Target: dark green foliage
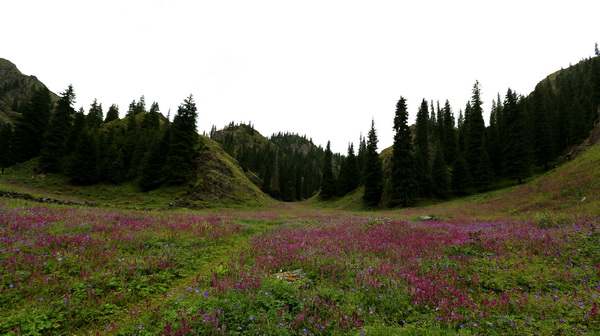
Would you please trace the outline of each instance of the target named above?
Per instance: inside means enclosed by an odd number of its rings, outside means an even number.
[[[530,152],[530,148],[526,118],[522,110],[520,101],[516,93],[509,88],[504,101],[503,112],[506,130],[504,153],[505,159],[505,173],[507,177],[518,180],[518,183],[522,183],[522,179],[529,176],[531,169]]]
[[[417,113],[416,121],[414,142],[416,174],[417,183],[420,195],[425,196],[430,196],[433,188],[433,183],[431,179],[430,145],[429,139],[430,135],[429,129],[431,125],[427,102],[424,98]]]
[[[67,141],[70,135],[73,119],[75,112],[72,106],[75,99],[75,94],[72,85],[69,86],[61,95],[58,101],[54,114],[51,119],[47,130],[44,135],[44,141],[40,155],[39,164],[41,169],[48,172],[60,172],[62,168],[64,158],[67,154]]]
[[[477,174],[484,173],[480,168],[484,168],[481,164],[484,148],[483,144],[485,132],[485,125],[483,117],[483,113],[482,102],[480,96],[480,85],[477,80],[473,87],[471,100],[465,111],[465,125],[466,129],[465,142],[465,158],[474,181],[482,180],[483,177]]]
[[[99,104],[95,98],[93,102],[91,105],[90,109],[86,118],[87,127],[91,130],[95,130],[99,129],[102,125],[103,121],[103,115],[102,104]]]
[[[14,131],[13,133],[13,128],[11,124],[6,123],[0,126],[0,139],[3,139],[0,142],[0,169],[2,174],[4,174],[4,168],[11,166],[14,162],[11,153],[12,153],[13,137]]]
[[[485,147],[485,139],[482,147],[481,157],[475,170],[473,181],[475,187],[477,187],[479,191],[488,191],[494,180],[494,175],[487,149]]]
[[[80,135],[87,127],[86,124],[86,117],[83,108],[79,108],[81,109],[75,113],[72,126],[70,130],[69,136],[67,140],[67,153],[70,153],[74,151]]]
[[[357,162],[359,169],[360,180],[359,181],[360,185],[364,185],[365,170],[366,154],[367,150],[366,139],[361,135],[359,138],[359,145],[357,157]]]
[[[454,193],[458,195],[463,195],[467,194],[469,188],[472,182],[468,167],[463,155],[460,151],[456,158],[454,166],[452,171],[451,182],[453,194]]]
[[[453,166],[456,156],[458,149],[458,143],[457,134],[455,126],[455,120],[448,100],[446,100],[443,110],[442,129],[442,143],[445,161],[448,166]]]
[[[45,87],[41,87],[34,91],[30,100],[23,109],[22,113],[15,126],[14,132],[15,134],[13,152],[13,157],[16,162],[24,162],[39,155],[43,144],[43,136],[48,126],[52,104],[49,90]]]
[[[172,184],[180,184],[192,178],[195,173],[197,165],[196,161],[198,154],[199,137],[196,129],[197,109],[192,95],[189,95],[179,107],[171,127],[170,143],[169,150],[166,161],[166,171],[168,182]]]
[[[392,190],[390,204],[392,206],[400,205],[407,206],[411,200],[415,197],[417,185],[416,176],[416,168],[413,155],[411,132],[408,123],[408,112],[405,99],[401,96],[398,102],[397,101],[393,128],[395,132],[392,159],[391,163],[392,177],[391,176]]]
[[[436,150],[432,169],[432,179],[434,187],[434,194],[438,197],[443,198],[447,198],[450,193],[450,174],[444,158],[444,154],[441,146],[437,146],[438,149]]]
[[[365,178],[364,176],[365,189],[363,199],[367,205],[372,206],[378,205],[381,199],[383,188],[383,182],[382,161],[378,154],[377,149],[378,140],[375,127],[374,121],[372,121],[371,127],[369,132],[366,146],[365,161]]]
[[[330,142],[328,141],[325,151],[325,156],[324,156],[322,173],[321,184],[320,197],[324,199],[329,199],[336,194],[336,189],[335,187],[336,183],[335,178],[333,172],[333,168],[332,163],[333,155],[330,148]]]
[[[107,111],[106,117],[104,121],[106,123],[116,120],[119,120],[119,113],[118,106],[114,104],[112,104],[109,108],[108,113]]]
[[[74,150],[69,159],[67,169],[67,174],[71,179],[73,183],[85,185],[92,184],[98,181],[98,145],[96,135],[88,130],[85,126],[77,137],[77,141]]]
[[[496,176],[502,176],[504,168],[504,145],[505,137],[504,130],[505,120],[503,116],[503,108],[499,93],[497,100],[492,100],[492,107],[490,115],[490,125],[487,130],[487,149],[488,153],[493,153],[493,154],[490,160],[492,168]]]
[[[158,187],[165,182],[165,174],[164,169],[170,144],[170,133],[168,127],[165,134],[160,138],[154,140],[146,152],[141,164],[139,175],[139,184],[142,190],[146,191],[154,189]]]
[[[354,147],[351,142],[348,147],[347,157],[343,160],[342,165],[340,169],[339,185],[338,194],[341,196],[353,191],[358,187],[360,178],[358,165],[356,156],[354,152]]]
[[[150,110],[148,113],[144,115],[141,127],[143,129],[149,130],[156,131],[159,129],[160,125],[160,119],[159,117],[160,111],[158,103],[154,102],[151,106]]]

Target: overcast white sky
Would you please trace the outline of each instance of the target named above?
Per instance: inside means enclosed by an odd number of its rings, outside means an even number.
[[[486,113],[498,92],[503,96],[509,87],[525,96],[548,74],[593,55],[595,42],[600,42],[600,0],[541,1],[517,0],[493,1],[414,1],[242,0],[238,1],[166,0],[113,0],[93,1],[71,0],[5,0],[0,3],[0,57],[10,60],[25,74],[36,76],[57,94],[73,83],[77,97],[76,108],[83,106],[86,112],[95,97],[103,104],[104,113],[113,102],[124,116],[130,102],[144,95],[148,106],[156,100],[165,115],[170,108],[173,116],[184,98],[192,92],[199,111],[198,132],[209,131],[213,124],[220,128],[230,122],[251,121],[265,137],[281,130],[305,134],[322,147],[331,139],[333,151],[345,153],[349,142],[356,143],[361,133],[366,135],[373,117],[379,137],[379,151],[393,143],[392,123],[397,100],[401,95],[406,97],[412,121],[422,99],[444,102],[448,98],[455,114],[467,104],[475,81],[480,80]]]

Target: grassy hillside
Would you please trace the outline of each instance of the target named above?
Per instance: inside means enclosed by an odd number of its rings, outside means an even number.
[[[245,174],[234,159],[224,152],[218,144],[206,137],[200,136],[204,146],[198,161],[199,167],[198,180],[185,186],[165,186],[149,192],[142,192],[135,181],[116,185],[108,183],[104,183],[86,186],[78,186],[70,184],[68,178],[59,174],[36,174],[37,161],[33,160],[10,168],[5,171],[5,175],[0,175],[0,190],[31,194],[37,197],[46,197],[64,200],[97,203],[102,206],[144,209],[169,208],[178,208],[182,207],[193,208],[265,206],[273,201],[258,189]]]

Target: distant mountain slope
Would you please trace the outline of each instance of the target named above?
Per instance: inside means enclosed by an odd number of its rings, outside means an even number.
[[[6,123],[11,123],[15,121],[19,114],[18,113],[22,107],[29,99],[34,88],[46,86],[34,76],[29,76],[22,74],[14,64],[6,59],[0,58],[0,125]],[[53,93],[51,93],[52,100],[56,101],[58,97]]]
[[[270,138],[266,138],[250,125],[232,123],[220,130],[213,129],[209,137],[219,143],[227,153],[236,159],[244,170],[253,177],[252,181],[264,192],[277,199],[291,201],[306,199],[318,192],[320,185],[321,170],[323,163],[324,152],[323,148],[316,146],[310,139],[296,134],[282,133],[275,134]]]

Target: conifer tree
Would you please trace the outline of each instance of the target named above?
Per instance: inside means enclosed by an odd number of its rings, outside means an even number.
[[[39,164],[41,169],[48,172],[60,172],[62,168],[62,162],[67,152],[67,140],[69,136],[75,111],[72,105],[75,100],[75,94],[72,85],[69,86],[61,95],[58,101],[54,114],[51,119],[47,130],[44,135],[44,139],[42,149],[40,152],[40,157]]]
[[[455,121],[454,116],[452,112],[450,104],[448,100],[446,100],[443,110],[443,116],[442,120],[443,124],[443,132],[442,143],[445,161],[448,166],[453,166],[457,154],[458,148],[458,144],[457,133],[455,127]]]
[[[97,102],[97,99],[95,99],[91,105],[88,113],[86,117],[86,121],[88,129],[93,130],[97,130],[102,126],[103,120],[103,115],[102,104]]]
[[[119,113],[118,106],[114,104],[112,104],[107,112],[106,117],[104,121],[104,123],[107,123],[115,120],[119,120]]]
[[[343,185],[345,188],[342,194],[346,194],[353,191],[358,187],[360,179],[359,169],[357,160],[356,156],[354,152],[354,148],[353,143],[349,143],[347,155],[345,161],[346,172],[344,176],[344,180]]]
[[[196,127],[197,109],[192,95],[189,95],[179,107],[177,112],[171,125],[171,138],[168,155],[166,161],[166,170],[168,177],[168,182],[172,184],[180,184],[191,178],[195,172],[196,168],[196,161],[198,154],[198,150],[199,138]]]
[[[505,138],[504,129],[503,106],[499,94],[496,100],[492,100],[492,106],[490,116],[490,125],[487,130],[487,149],[488,153],[494,153],[490,158],[491,166],[496,176],[500,177],[503,173],[504,161],[504,154],[503,156]]]
[[[320,197],[323,199],[329,199],[336,194],[335,181],[333,172],[332,159],[332,153],[330,147],[330,141],[328,141],[325,151],[325,154],[323,162],[323,166],[321,182],[321,186]]]
[[[391,165],[392,174],[391,178],[392,188],[390,205],[394,206],[399,204],[405,207],[415,196],[416,190],[416,168],[413,155],[411,132],[408,123],[408,113],[405,97],[400,97],[399,101],[397,102],[393,128],[395,132]]]
[[[30,100],[23,109],[20,117],[15,125],[14,134],[13,158],[17,162],[24,162],[39,155],[43,144],[43,136],[48,126],[52,105],[50,96],[50,92],[45,86],[34,90]]]
[[[70,130],[69,136],[67,140],[67,154],[71,154],[74,150],[80,135],[86,128],[87,130],[86,121],[86,117],[82,107],[75,113],[72,126]]]
[[[505,98],[503,113],[506,119],[506,144],[504,154],[506,158],[505,165],[505,175],[516,180],[521,184],[523,178],[529,176],[531,167],[527,124],[517,94],[509,88]]]
[[[359,183],[360,185],[364,185],[365,171],[366,154],[367,150],[366,139],[361,135],[359,136],[359,140],[358,144],[359,144],[357,156],[357,160],[359,175],[360,176]]]
[[[465,158],[470,170],[471,174],[475,182],[481,180],[479,168],[481,167],[480,162],[483,155],[484,148],[483,144],[485,132],[485,123],[483,118],[483,114],[480,85],[477,80],[473,87],[472,98],[469,107],[465,113],[465,124],[466,128],[465,147]]]
[[[373,119],[366,144],[364,180],[365,188],[363,199],[368,206],[376,206],[380,202],[383,190],[383,180],[382,163],[377,151],[377,145],[378,141],[374,121]]]
[[[430,123],[427,100],[423,99],[417,114],[414,140],[415,158],[417,184],[419,187],[419,193],[424,196],[430,196],[433,187],[433,183],[431,179],[431,164],[429,151],[430,151],[429,137],[430,135],[429,129]]]
[[[549,164],[554,158],[554,153],[555,149],[553,133],[551,127],[551,119],[553,114],[551,109],[550,98],[546,89],[545,91],[542,85],[538,84],[533,93],[529,96],[532,116],[532,134],[535,163],[539,166],[543,167],[543,171],[549,169]]]

